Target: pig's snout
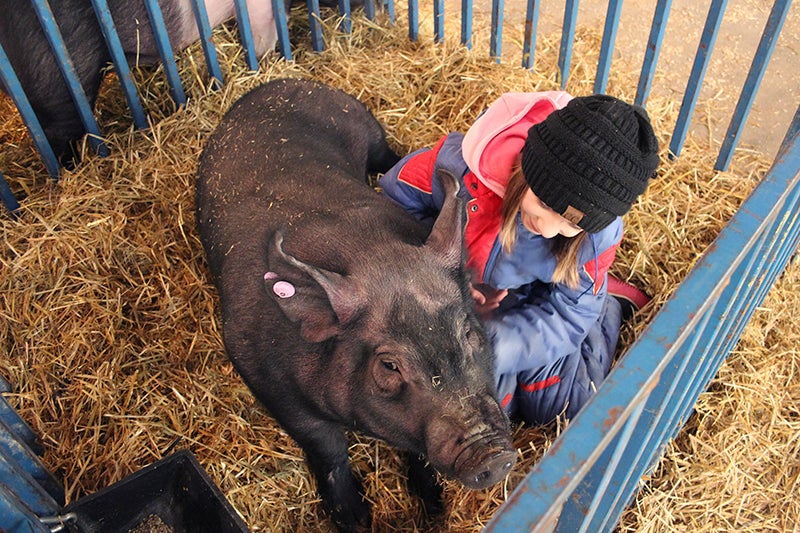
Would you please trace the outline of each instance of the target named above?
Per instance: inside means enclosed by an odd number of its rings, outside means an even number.
[[[454,466],[456,476],[465,487],[472,489],[484,489],[504,479],[516,462],[517,455],[510,442],[498,436],[492,439],[483,439],[470,445],[463,449],[456,459]]]

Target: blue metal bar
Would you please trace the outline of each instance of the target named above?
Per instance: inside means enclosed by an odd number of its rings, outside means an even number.
[[[433,0],[434,21],[434,42],[439,43],[444,42],[444,0]]]
[[[364,7],[365,15],[369,21],[374,21],[376,14],[376,9],[375,5],[374,0],[364,0]]]
[[[764,230],[763,241],[769,243],[751,252],[754,261],[759,260],[755,273],[736,271],[735,276],[741,277],[739,288],[745,288],[745,294],[736,293],[730,298],[738,300],[722,318],[726,318],[730,325],[724,332],[722,339],[725,340],[724,351],[726,353],[733,348],[746,325],[748,319],[765,297],[773,282],[788,262],[789,256],[795,249],[798,236],[797,211],[799,188],[794,187],[787,198],[777,204],[772,216],[768,218],[769,224]],[[716,372],[714,368],[703,377],[704,388],[711,380]],[[717,366],[723,362],[720,355]]]
[[[144,4],[147,10],[158,51],[164,67],[165,72],[170,88],[170,93],[173,100],[179,107],[186,104],[186,98],[178,71],[173,51],[166,28],[161,9],[156,0],[144,0]]]
[[[656,433],[663,425],[662,419],[668,411],[668,403],[682,389],[679,385],[686,374],[691,358],[678,354],[664,369],[660,380],[648,399],[643,414],[630,440],[639,444],[626,453],[621,468],[616,471],[610,483],[612,490],[607,493],[601,505],[609,511],[603,521],[597,525],[597,531],[607,531],[618,519],[633,492],[637,488],[641,473],[649,468],[653,457],[660,454],[660,438],[653,440]],[[699,329],[705,329],[711,314],[706,312],[705,317],[699,325]],[[700,337],[696,335],[686,353],[692,353]]]
[[[461,7],[461,43],[468,49],[472,49],[472,36],[473,30],[472,26],[473,20],[473,4],[472,0],[462,0]]]
[[[669,14],[671,7],[672,0],[658,0],[656,7],[644,57],[641,74],[640,74],[635,101],[636,105],[644,106],[649,96],[654,76],[659,55],[662,47],[663,39]]]
[[[36,515],[26,507],[22,501],[7,487],[0,483],[0,531],[11,533],[51,533],[51,529],[40,521]]]
[[[594,88],[595,94],[603,94],[606,92],[613,51],[616,39],[621,11],[622,0],[609,0],[601,46]]]
[[[258,59],[256,55],[252,30],[249,14],[245,0],[234,0],[234,6],[240,37],[245,54],[246,63],[249,69],[253,71],[258,70]]]
[[[200,40],[209,73],[216,82],[215,88],[221,88],[224,83],[224,77],[222,73],[213,40],[212,33],[204,0],[192,0],[192,6],[197,28],[200,36]]]
[[[323,37],[320,11],[319,0],[307,0],[307,5],[309,13],[309,21],[312,44],[312,48],[315,52],[319,52],[323,51],[325,47]]]
[[[33,452],[23,443],[19,441],[2,420],[0,420],[0,455],[13,462],[22,470],[26,472],[60,505],[64,505],[64,490]]]
[[[413,42],[417,42],[419,33],[419,7],[418,0],[408,0],[408,15],[409,35],[409,39]]]
[[[37,455],[42,453],[41,447],[36,443],[36,436],[28,425],[11,406],[6,399],[0,394],[0,419],[6,426],[18,439],[26,444]]]
[[[794,116],[788,128],[784,138],[778,151],[778,157],[783,153],[787,151],[790,143],[793,138],[797,136],[800,132],[800,106],[798,106]]]
[[[683,426],[685,413],[695,404],[696,396],[689,397],[689,384],[696,380],[698,370],[704,363],[707,351],[697,351],[698,346],[703,346],[701,339],[709,324],[714,313],[709,309],[704,313],[693,334],[687,339],[688,346],[679,348],[669,365],[662,370],[661,379],[651,397],[651,401],[646,408],[646,415],[632,440],[639,442],[640,446],[625,458],[626,469],[618,473],[612,483],[611,501],[606,504],[615,510],[608,515],[603,523],[598,525],[599,530],[607,530],[616,523],[626,504],[637,488],[639,479],[643,473],[650,469],[654,461],[661,455],[663,446],[668,442],[667,434],[675,427]],[[719,302],[719,290],[708,297],[715,302]]]
[[[291,43],[289,39],[288,30],[287,15],[283,0],[272,0],[273,14],[275,19],[278,38],[278,44],[281,54],[286,61],[292,61]]]
[[[11,65],[4,48],[0,44],[0,78],[21,116],[43,161],[48,174],[56,181],[59,176],[60,164],[47,139],[43,129]],[[16,199],[11,196],[4,196],[3,200],[6,206],[13,212],[16,208]],[[11,192],[9,187],[7,193]]]
[[[735,110],[717,159],[714,166],[716,170],[727,170],[751,108],[757,91],[761,84],[763,77],[784,23],[792,0],[776,0],[770,14]]]
[[[32,5],[43,28],[47,39],[57,60],[58,65],[85,129],[88,134],[88,138],[95,152],[101,156],[107,156],[109,152],[102,138],[102,134],[93,114],[92,105],[87,98],[68,52],[62,36],[49,5],[46,0],[33,0]]]
[[[598,459],[594,467],[584,479],[571,498],[566,501],[557,524],[556,531],[561,531],[567,533],[598,533],[593,529],[588,529],[597,512],[606,510],[598,507],[612,477],[623,456],[646,403],[647,398],[643,398],[634,409],[619,433],[616,434],[614,439]]]
[[[686,90],[684,94],[683,99],[670,145],[671,157],[675,158],[679,156],[687,135],[689,125],[704,78],[705,74],[716,39],[724,12],[727,4],[727,0],[712,0],[705,25],[697,51]]]
[[[138,96],[124,52],[108,7],[107,0],[91,0],[107,45],[125,96],[135,126],[140,129],[148,129],[148,121]]]
[[[561,45],[560,45],[558,62],[561,78],[560,83],[561,88],[565,90],[569,76],[573,44],[577,20],[578,8],[578,0],[566,0],[565,11],[562,32]]]
[[[537,32],[539,12],[539,2],[536,0],[528,0],[527,4],[524,35],[522,63],[522,67],[528,69],[533,69],[534,65],[535,47]]]
[[[504,0],[492,0],[491,28],[490,51],[490,57],[494,59],[497,64],[501,63],[502,45],[502,34],[503,22]]]
[[[650,425],[651,430],[634,438],[643,443],[636,457],[625,460],[631,465],[631,471],[643,472],[659,454],[659,450],[650,446],[649,442],[666,443],[671,439],[683,424],[699,395],[716,372],[725,356],[737,341],[746,323],[771,286],[771,282],[754,282],[750,272],[760,272],[766,265],[772,265],[774,279],[783,268],[788,260],[789,252],[795,249],[796,241],[782,248],[783,260],[776,264],[773,257],[765,256],[761,251],[765,248],[773,251],[772,256],[778,248],[775,244],[777,233],[776,224],[770,224],[763,227],[756,244],[747,252],[750,256],[749,262],[740,266],[730,279],[739,279],[737,287],[723,293],[720,299],[735,302],[747,302],[747,309],[728,307],[720,311],[707,312],[705,322],[719,324],[729,321],[729,317],[736,317],[734,332],[716,330],[710,339],[705,334],[705,325],[701,327],[692,346],[685,352],[687,356],[675,356],[681,363],[678,380],[668,373],[662,374],[662,383],[672,383],[669,391],[654,390],[654,396],[669,399],[666,411],[660,410]],[[638,479],[629,474],[620,484],[621,488],[613,489],[617,501],[624,503],[633,495],[637,487]],[[795,225],[782,232],[798,235],[796,208],[799,188],[795,187],[794,191],[782,208],[782,212],[793,214]],[[709,364],[700,364],[708,353],[708,349],[695,353],[696,345],[709,346],[716,343],[721,336],[729,341],[720,348],[717,355],[709,359]],[[689,361],[691,373],[685,373]],[[655,438],[651,431],[658,428]],[[645,449],[651,451],[642,458]],[[596,530],[605,530],[605,524]],[[665,411],[669,416],[663,418]],[[743,290],[749,294],[741,294]]]
[[[20,206],[8,183],[2,173],[0,171],[0,199],[3,203],[12,219],[16,218],[16,213]]]
[[[340,30],[346,34],[350,34],[352,31],[352,24],[351,7],[350,0],[338,0],[339,9],[341,17]]]
[[[25,505],[29,509],[38,516],[52,516],[58,513],[60,506],[46,490],[23,468],[14,460],[0,453],[0,485],[3,485],[13,492]]]
[[[384,4],[388,12],[389,19],[391,24],[394,25],[396,21],[395,8],[394,0],[384,0]]]
[[[720,365],[730,348],[721,346],[717,339],[728,334],[730,329],[730,320],[725,320],[726,315],[730,315],[731,311],[732,296],[748,285],[747,275],[740,275],[741,270],[750,271],[758,254],[753,252],[759,246],[750,246],[742,250],[743,257],[749,255],[749,261],[745,264],[740,264],[732,278],[740,280],[738,286],[720,287],[712,295],[714,306],[706,311],[703,326],[698,328],[692,336],[694,340],[689,349],[683,349],[676,355],[676,359],[684,361],[681,365],[680,373],[674,379],[676,387],[665,396],[664,412],[660,413],[654,427],[656,431],[648,436],[648,443],[653,442],[655,446],[648,446],[648,452],[637,458],[637,468],[648,469],[660,454],[660,446],[672,439],[688,417],[698,397]],[[762,245],[768,232],[765,228],[756,242]],[[626,496],[630,497],[636,486],[628,486]],[[713,328],[707,328],[708,323],[714,324]],[[711,353],[712,347],[718,355]],[[670,379],[670,375],[663,378]]]
[[[786,151],[737,212],[644,332],[613,369],[594,397],[576,417],[525,479],[515,490],[487,527],[486,531],[518,532],[535,530],[538,524],[553,524],[561,508],[621,426],[620,421],[625,419],[645,393],[657,384],[659,377],[667,368],[712,308],[707,290],[698,288],[717,287],[717,291],[727,286],[748,253],[743,251],[761,238],[776,210],[784,206],[800,183],[800,136],[794,136],[788,144]],[[721,351],[715,363],[719,364],[726,354]]]

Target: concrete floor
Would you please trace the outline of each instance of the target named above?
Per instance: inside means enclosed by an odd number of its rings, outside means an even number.
[[[772,7],[770,0],[729,0],[699,98],[714,110],[697,108],[691,127],[695,132],[706,136],[710,132],[717,147],[723,140]],[[791,6],[738,146],[751,146],[773,157],[800,102],[800,4]],[[659,70],[651,95],[674,95],[678,106],[684,93],[711,1],[673,0],[658,66]],[[614,58],[623,58],[633,65],[641,65],[656,5],[656,0],[629,0],[623,3]],[[539,0],[540,12],[538,35],[560,30],[563,21],[564,0]],[[608,6],[608,1],[585,0],[579,4],[578,24],[602,29]],[[504,16],[506,23],[524,21],[527,0],[505,0]],[[475,12],[489,15],[491,2],[475,2]]]

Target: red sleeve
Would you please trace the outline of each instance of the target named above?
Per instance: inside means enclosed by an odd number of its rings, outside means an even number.
[[[431,150],[425,151],[415,156],[403,165],[398,175],[397,180],[407,185],[415,188],[427,194],[432,194],[432,182],[435,165],[439,152],[447,136],[443,136]]]
[[[603,251],[598,257],[587,262],[583,266],[583,270],[593,282],[593,292],[596,296],[601,289],[607,273],[614,260],[616,251],[620,243],[618,243]]]

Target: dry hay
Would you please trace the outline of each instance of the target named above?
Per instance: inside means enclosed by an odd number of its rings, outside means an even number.
[[[272,57],[262,60],[262,72],[248,72],[228,27],[216,32],[227,83],[221,91],[209,91],[199,49],[182,55],[182,76],[192,97],[188,105],[172,115],[166,90],[161,74],[141,75],[150,113],[158,120],[149,131],[132,131],[115,83],[106,84],[99,105],[100,122],[109,135],[110,158],[88,158],[54,185],[48,181],[17,120],[5,131],[0,163],[23,204],[18,222],[3,217],[0,286],[0,373],[16,387],[9,399],[42,440],[45,464],[63,481],[69,502],[109,485],[177,448],[190,448],[253,531],[328,531],[299,448],[256,403],[223,354],[216,300],[193,223],[193,185],[197,159],[205,139],[234,100],[258,83],[280,76],[311,77],[344,89],[364,101],[386,126],[392,144],[402,152],[431,144],[446,131],[465,130],[478,113],[503,92],[555,89],[557,80],[519,69],[516,57],[499,66],[478,51],[488,49],[476,30],[474,53],[449,38],[439,46],[432,43],[429,14],[422,17],[420,43],[409,43],[402,16],[394,27],[358,20],[350,37],[334,32],[335,20],[326,20],[327,51],[319,54],[300,48],[294,64]],[[743,339],[691,419],[622,520],[621,531],[790,530],[800,514],[798,494],[800,433],[798,331],[790,313],[799,305],[790,288],[799,274],[795,263],[760,308]],[[729,173],[712,172],[714,152],[703,139],[690,138],[679,160],[664,160],[659,177],[626,219],[626,236],[614,270],[646,289],[655,300],[623,334],[627,345],[672,292],[767,168],[762,159],[741,149]],[[353,436],[351,453],[373,507],[375,531],[415,531],[419,509],[406,493],[402,464],[395,450],[370,439]],[[547,428],[514,428],[521,461],[506,481],[491,489],[473,493],[447,482],[448,513],[442,531],[478,531],[561,431],[560,423]],[[569,91],[577,95],[590,93],[599,42],[599,30],[579,30]],[[677,111],[677,102],[653,97],[647,106],[664,148]],[[616,68],[607,92],[632,101],[636,69]],[[537,72],[554,72],[558,41],[554,37],[537,47]],[[295,42],[306,40],[302,21],[293,30]],[[476,28],[489,26],[479,18]]]

